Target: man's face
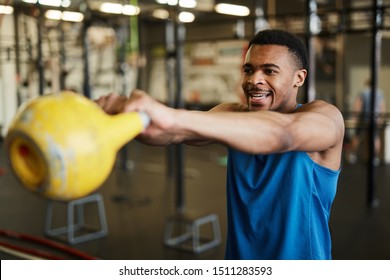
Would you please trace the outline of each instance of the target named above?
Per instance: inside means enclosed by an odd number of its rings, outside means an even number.
[[[267,110],[282,112],[289,112],[295,109],[296,103],[296,96],[299,88],[303,83],[306,76],[306,70],[298,69],[293,59],[293,55],[288,52],[288,48],[284,46],[274,45],[252,45],[249,49],[246,55],[243,67],[242,87],[245,93],[248,105],[250,111]]]

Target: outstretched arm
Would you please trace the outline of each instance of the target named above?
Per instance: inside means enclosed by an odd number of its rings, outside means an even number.
[[[250,153],[275,153],[296,150],[310,152],[320,152],[328,149],[341,143],[344,133],[344,123],[340,112],[333,106],[321,101],[317,101],[306,105],[297,112],[289,114],[285,114],[269,111],[244,112],[218,111],[201,112],[185,111],[178,111],[177,116],[170,130],[176,137],[178,142],[194,139],[209,139],[218,142],[222,142],[229,146],[242,151]]]
[[[134,90],[129,97],[122,96],[115,94],[111,94],[100,97],[96,102],[106,113],[111,114],[134,111],[144,111],[150,116],[151,122],[144,132],[139,135],[137,139],[146,144],[153,145],[165,145],[184,142],[184,143],[192,145],[203,145],[213,143],[213,139],[194,134],[186,135],[175,129],[173,129],[178,122],[183,112],[190,112],[195,115],[198,113],[202,115],[206,112],[190,111],[170,108],[153,99],[144,92],[140,90]],[[247,107],[240,104],[227,103],[225,104],[221,104],[211,109],[209,112],[232,111],[247,111]]]
[[[295,150],[304,151],[309,153],[326,151],[335,148],[340,152],[344,133],[344,122],[341,114],[337,108],[323,101],[315,101],[303,106],[293,113],[287,114],[269,111],[248,112],[245,106],[237,104],[222,104],[207,112],[172,109],[156,101],[141,91],[134,91],[130,98],[116,102],[112,102],[113,106],[106,107],[106,112],[133,111],[145,111],[151,118],[151,125],[138,137],[142,141],[149,144],[162,145],[185,142],[190,143],[220,142],[238,150],[250,153],[275,153]]]

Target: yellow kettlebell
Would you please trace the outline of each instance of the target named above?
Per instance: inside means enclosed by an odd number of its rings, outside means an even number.
[[[79,94],[71,92],[62,92],[57,94],[45,95],[25,103],[19,109],[9,128],[6,138],[7,153],[12,169],[23,185],[29,190],[51,199],[66,201],[83,197],[94,191],[101,186],[110,174],[115,162],[117,152],[123,145],[138,135],[149,124],[149,118],[146,114],[136,112],[108,115],[94,102]]]

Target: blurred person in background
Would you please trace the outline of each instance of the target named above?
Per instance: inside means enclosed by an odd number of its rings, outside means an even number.
[[[353,164],[357,162],[358,158],[359,150],[360,145],[363,138],[366,135],[365,131],[368,131],[370,118],[371,104],[371,87],[370,89],[371,80],[366,80],[365,87],[357,97],[353,105],[353,118],[356,122],[356,129],[354,134],[351,140],[351,148],[347,158],[349,162]],[[382,146],[380,134],[380,128],[384,126],[385,102],[384,96],[382,90],[378,89],[376,90],[375,105],[375,117],[376,121],[375,142],[374,141],[375,149],[375,155],[374,164],[379,166],[380,160],[380,154]]]

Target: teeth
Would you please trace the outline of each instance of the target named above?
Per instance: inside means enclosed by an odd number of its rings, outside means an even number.
[[[266,98],[267,96],[267,94],[253,94],[252,93],[251,98],[258,98],[258,99],[262,98]]]

